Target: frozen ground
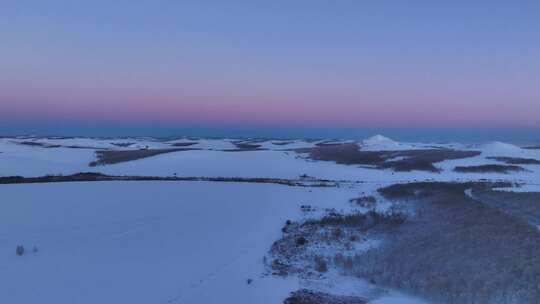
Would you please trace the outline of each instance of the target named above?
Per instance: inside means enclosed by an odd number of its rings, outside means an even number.
[[[269,246],[279,235],[279,228],[286,219],[299,214],[299,205],[304,202],[325,205],[345,202],[350,193],[332,188],[314,189],[245,184],[154,182],[102,182],[3,186],[0,210],[0,267],[1,303],[38,303],[45,299],[49,302],[62,303],[207,303],[273,303],[279,303],[296,284],[277,279],[261,279],[262,267],[261,260]],[[15,244],[23,244],[29,249],[36,245],[39,251],[19,257],[14,255]],[[255,279],[251,286],[246,283],[248,278]]]
[[[22,185],[3,185],[1,191],[3,200],[0,206],[0,269],[1,303],[38,303],[42,301],[60,303],[278,303],[301,284],[292,278],[284,279],[271,276],[262,277],[263,269],[262,259],[272,242],[279,237],[280,228],[287,219],[300,217],[300,205],[306,203],[323,208],[346,205],[348,198],[355,195],[355,189],[286,187],[275,185],[190,182],[97,182],[93,183],[69,183]],[[19,257],[14,254],[15,244],[23,244],[29,251],[35,245],[39,251]]]
[[[0,185],[0,303],[158,303],[281,303],[290,292],[303,287],[336,294],[366,296],[375,304],[424,303],[419,300],[388,290],[383,293],[374,293],[372,286],[366,282],[329,271],[324,280],[311,280],[263,275],[265,268],[262,260],[273,242],[281,237],[281,228],[287,219],[297,220],[323,215],[328,207],[340,212],[352,211],[349,199],[374,192],[377,188],[397,182],[423,181],[506,180],[521,184],[513,191],[540,191],[540,165],[521,165],[527,171],[509,174],[495,173],[456,173],[453,167],[503,163],[486,157],[498,156],[540,159],[540,150],[525,149],[505,143],[491,143],[479,145],[399,143],[380,135],[357,143],[365,151],[421,149],[436,147],[481,151],[479,156],[436,163],[442,173],[420,171],[400,172],[311,160],[291,150],[351,141],[322,141],[284,140],[246,141],[260,146],[265,150],[232,152],[228,151],[236,148],[234,139],[182,139],[163,141],[147,138],[101,139],[75,138],[0,138],[0,176],[41,176],[49,174],[73,174],[79,172],[97,172],[114,175],[236,177],[260,177],[294,179],[315,178],[346,181],[338,188],[294,187],[266,184],[191,182],[92,182],[39,184]],[[90,167],[97,150],[168,149],[177,143],[195,143],[189,147],[201,150],[173,152],[112,165]],[[26,254],[21,257],[14,255],[17,244],[25,245]],[[307,204],[317,210],[308,215],[299,207]],[[382,201],[378,208],[388,208]],[[39,251],[31,252],[34,245]]]

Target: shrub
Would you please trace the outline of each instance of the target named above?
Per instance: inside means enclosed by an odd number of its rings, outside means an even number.
[[[349,296],[335,295],[303,289],[294,292],[286,299],[284,300],[283,304],[365,304],[369,302],[366,299],[358,297],[353,296]]]
[[[320,256],[316,256],[315,259],[315,270],[321,273],[324,273],[328,271],[328,268],[326,260],[322,257]]]
[[[525,171],[525,169],[519,166],[513,165],[506,165],[486,164],[488,165],[468,166],[458,166],[454,168],[454,172],[465,173],[507,173],[514,172]]]
[[[360,206],[366,208],[372,208],[376,203],[376,198],[372,196],[361,196],[363,197],[355,198],[350,200],[351,203],[355,203]]]
[[[299,236],[296,240],[296,245],[298,246],[302,246],[306,244],[308,242],[306,238],[302,236],[300,238]]]
[[[23,246],[22,245],[18,245],[16,248],[16,253],[18,256],[22,256],[24,254],[25,250]]]
[[[337,239],[336,240],[340,239],[343,234],[343,233],[342,229],[338,227],[338,228],[333,229],[332,231],[332,235],[333,239]]]

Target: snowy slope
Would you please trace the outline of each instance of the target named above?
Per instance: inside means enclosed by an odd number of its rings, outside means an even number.
[[[3,185],[0,190],[3,199],[0,208],[0,278],[0,303],[164,303],[280,303],[297,285],[297,281],[259,277],[263,271],[262,258],[273,241],[280,236],[280,228],[287,219],[300,216],[300,204],[307,203],[323,206],[342,206],[354,193],[350,190],[331,188],[308,189],[273,185],[187,182],[104,182],[100,183],[70,183],[23,185]],[[20,243],[31,249],[35,244],[39,251],[19,257],[15,256],[15,247]],[[247,278],[253,278],[253,284],[247,285]]]
[[[362,141],[361,144],[361,150],[366,151],[396,151],[403,150],[420,149],[424,149],[423,145],[417,144],[407,143],[403,143],[397,142],[387,137],[380,135],[376,135]]]
[[[483,152],[482,153],[483,156],[495,156],[518,157],[526,158],[531,157],[540,157],[540,150],[524,149],[518,146],[512,144],[500,142],[490,142],[488,143],[478,145],[474,145],[469,149],[476,149]]]
[[[78,172],[85,171],[88,166],[88,163],[95,159],[94,150],[86,149],[56,148],[44,148],[36,146],[21,145],[13,142],[9,139],[0,139],[0,176],[11,176],[15,175],[28,176],[41,176],[49,174],[72,174]]]

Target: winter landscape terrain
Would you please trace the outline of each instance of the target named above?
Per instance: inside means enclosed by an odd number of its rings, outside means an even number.
[[[535,145],[521,146],[499,142],[472,144],[450,143],[401,143],[379,135],[363,140],[203,139],[12,137],[0,138],[0,303],[286,303],[290,304],[365,303],[540,303],[540,150]]]

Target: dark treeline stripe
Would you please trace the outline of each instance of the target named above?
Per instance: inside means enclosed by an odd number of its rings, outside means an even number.
[[[49,175],[37,177],[28,177],[16,176],[0,177],[0,184],[17,184],[40,183],[69,182],[109,181],[199,181],[222,182],[262,183],[268,183],[292,186],[334,186],[334,181],[318,179],[310,180],[308,184],[300,180],[273,178],[254,178],[232,177],[175,177],[145,176],[122,176],[108,175],[97,173],[79,173],[71,175]]]

